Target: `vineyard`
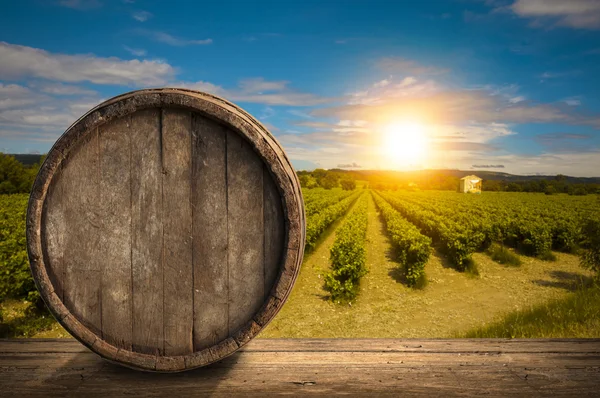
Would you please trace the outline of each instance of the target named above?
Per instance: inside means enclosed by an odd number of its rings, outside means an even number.
[[[587,248],[598,245],[599,225],[588,222],[599,217],[600,201],[596,195],[578,196],[499,192],[470,195],[446,191],[388,191],[303,188],[307,221],[305,261],[296,286],[286,306],[264,333],[265,337],[445,337],[492,322],[512,310],[567,297],[574,289],[597,274],[598,253]],[[0,195],[0,305],[5,299],[39,301],[28,267],[25,237],[26,194]],[[500,247],[519,259],[519,267],[505,267],[491,252],[492,247]]]

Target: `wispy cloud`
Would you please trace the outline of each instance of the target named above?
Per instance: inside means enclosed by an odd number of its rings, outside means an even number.
[[[41,49],[0,42],[0,75],[5,80],[14,80],[26,77],[32,77],[65,82],[78,82],[87,81],[98,84],[115,84],[139,86],[144,85],[162,85],[175,74],[175,69],[170,65],[164,62],[155,60],[123,60],[116,57],[99,57],[92,54],[69,55],[49,52]]]
[[[428,66],[422,65],[413,60],[397,57],[387,57],[379,60],[376,63],[379,68],[387,72],[412,75],[421,75],[425,74],[434,75],[448,72],[448,69],[432,66]]]
[[[66,96],[79,95],[95,95],[98,93],[96,91],[73,85],[66,84],[60,83],[33,83],[29,85],[33,88],[35,88],[44,93],[52,95]]]
[[[580,152],[589,152],[598,150],[598,146],[590,142],[591,136],[587,134],[567,133],[560,132],[554,133],[539,134],[533,138],[539,144],[547,151],[556,153],[573,152],[573,151]]]
[[[539,27],[550,26],[559,26],[583,29],[600,29],[600,1],[595,0],[518,0],[509,8],[517,15],[524,18],[529,18],[533,20],[533,26]]]
[[[86,93],[75,97],[67,96],[63,93],[71,88],[67,86],[55,85],[54,87],[43,84],[38,87],[41,91],[35,91],[30,88],[14,84],[4,85],[0,83],[0,135],[9,136],[7,132],[28,132],[27,134],[39,135],[52,133],[56,139],[58,133],[63,131],[70,124],[89,109],[101,102],[101,98],[97,97],[95,92]],[[52,94],[43,92],[44,88]],[[70,92],[76,91],[71,89]]]
[[[142,11],[144,10],[140,11],[136,11],[132,13],[132,18],[140,22],[144,22],[151,18],[153,15],[153,14],[147,11]]]
[[[389,123],[396,120],[411,119],[417,117],[424,118],[423,122],[427,123],[448,124],[460,124],[469,122],[484,123],[500,122],[505,123],[558,123],[600,126],[600,119],[596,116],[579,113],[572,109],[566,109],[553,104],[526,101],[512,102],[503,96],[493,95],[487,90],[483,89],[470,90],[434,88],[430,90],[419,90],[413,91],[399,89],[373,93],[377,101],[351,101],[345,105],[315,109],[311,115],[318,117],[333,117],[341,119],[355,119],[366,120],[372,123]],[[370,94],[360,95],[364,98],[369,98]]]
[[[300,117],[304,119],[313,119],[313,116],[312,116],[305,112],[299,110],[293,109],[289,110],[287,112],[295,116]]]
[[[307,106],[330,103],[336,98],[328,98],[309,93],[301,92],[289,87],[289,82],[285,81],[269,81],[262,78],[252,78],[239,81],[236,88],[229,89],[207,82],[202,81],[196,82],[181,82],[175,83],[174,87],[179,87],[199,90],[221,96],[232,101],[255,103],[270,105]]]
[[[18,108],[20,107],[29,106],[39,101],[44,96],[32,92],[29,88],[15,84],[6,84],[0,83],[0,111]]]
[[[130,53],[135,56],[141,57],[146,56],[147,52],[145,49],[136,48],[132,48],[125,45],[124,44],[123,48]]]
[[[361,168],[363,167],[359,164],[355,162],[351,162],[353,163],[339,164],[338,163],[337,168]]]
[[[579,96],[572,96],[570,97],[564,98],[562,101],[568,105],[571,106],[577,106],[581,105],[581,97]]]
[[[135,31],[141,35],[149,37],[155,41],[169,45],[173,46],[180,47],[191,45],[209,45],[213,43],[213,41],[211,38],[201,39],[184,39],[170,34],[165,32],[157,31],[152,31],[144,29],[139,29]]]
[[[474,164],[473,166],[472,164],[472,168],[482,169],[491,168],[505,168],[505,165],[501,164],[495,165],[484,164],[478,165]]]

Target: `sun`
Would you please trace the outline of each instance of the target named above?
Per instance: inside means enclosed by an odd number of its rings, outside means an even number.
[[[403,166],[413,165],[424,161],[426,157],[428,141],[424,126],[418,123],[394,123],[385,127],[383,137],[383,151],[387,156],[394,166]]]

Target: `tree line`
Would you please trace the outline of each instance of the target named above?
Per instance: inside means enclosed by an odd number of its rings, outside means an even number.
[[[39,162],[29,166],[25,166],[14,157],[0,152],[0,194],[5,194],[28,193],[30,192],[39,169],[46,156],[42,156]]]

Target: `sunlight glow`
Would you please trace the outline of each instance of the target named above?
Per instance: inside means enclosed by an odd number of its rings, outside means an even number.
[[[416,163],[421,163],[425,160],[427,153],[428,141],[426,132],[424,126],[418,123],[394,123],[385,127],[382,145],[383,152],[389,159],[394,167],[399,167],[413,165]]]

